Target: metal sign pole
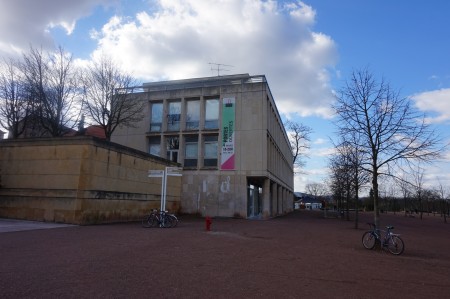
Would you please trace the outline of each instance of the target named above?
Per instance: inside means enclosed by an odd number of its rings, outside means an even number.
[[[152,178],[153,177],[158,177],[162,178],[161,193],[161,198],[160,209],[163,210],[164,210],[165,206],[164,202],[163,204],[164,198],[165,188],[165,180],[164,180],[166,173],[166,171],[162,170],[149,170],[148,173],[148,177]]]
[[[165,202],[164,204],[165,196],[165,192],[166,188],[165,183],[166,171],[164,171],[163,174],[162,178],[161,193],[161,199],[160,210],[163,211],[165,210]]]
[[[148,175],[148,177],[161,177],[162,179],[161,192],[161,203],[160,208],[161,212],[166,210],[167,178],[169,176],[182,176],[182,174],[178,171],[181,171],[181,169],[177,167],[165,167],[165,170],[149,170]]]
[[[166,166],[164,175],[163,179],[163,183],[164,189],[163,198],[162,211],[165,211],[166,209],[166,199],[167,183],[167,174],[168,166],[167,168]]]
[[[167,196],[167,182],[168,176],[182,176],[181,172],[180,174],[181,168],[175,167],[166,167],[165,172],[165,187],[166,189],[164,195],[164,208],[166,208]]]

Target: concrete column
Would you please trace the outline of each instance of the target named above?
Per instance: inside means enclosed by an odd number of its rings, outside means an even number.
[[[265,178],[263,186],[262,211],[262,215],[265,220],[271,216],[271,202],[270,193],[271,183],[270,179]]]
[[[277,184],[277,215],[281,215],[283,212],[283,201],[282,192],[282,188],[281,186]]]
[[[276,215],[276,200],[277,196],[276,189],[276,185],[275,183],[271,181],[270,186],[271,190],[270,207],[270,216],[273,217]]]

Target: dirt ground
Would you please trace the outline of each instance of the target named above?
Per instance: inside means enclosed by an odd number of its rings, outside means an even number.
[[[425,215],[423,220],[396,214],[381,214],[382,225],[392,224],[405,241],[405,252],[400,256],[394,256],[382,250],[365,250],[361,243],[361,236],[368,227],[365,223],[373,219],[372,214],[360,214],[360,229],[354,229],[354,222],[333,218],[324,218],[321,211],[298,211],[289,215],[269,220],[213,219],[211,231],[206,233],[204,219],[182,216],[178,227],[170,229],[145,229],[136,223],[72,227],[0,233],[0,293],[3,298],[277,298],[450,298],[450,224],[445,224],[440,216]]]

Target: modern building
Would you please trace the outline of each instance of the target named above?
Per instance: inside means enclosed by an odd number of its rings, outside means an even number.
[[[293,158],[289,141],[265,76],[251,76],[247,74],[145,83],[139,91],[131,94],[148,102],[144,119],[134,127],[119,128],[114,132],[111,141],[180,163],[183,168],[181,199],[181,210],[185,213],[196,213],[206,216],[221,217],[268,218],[287,213],[293,210]]]

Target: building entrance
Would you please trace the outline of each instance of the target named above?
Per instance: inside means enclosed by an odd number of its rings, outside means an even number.
[[[250,218],[260,217],[262,213],[262,207],[263,187],[263,183],[258,180],[250,179],[248,179],[247,188],[247,217]]]

